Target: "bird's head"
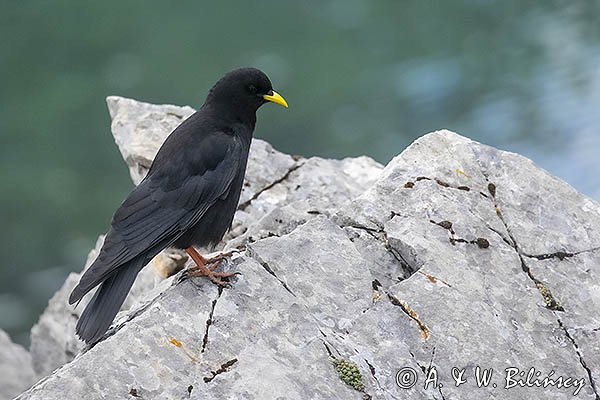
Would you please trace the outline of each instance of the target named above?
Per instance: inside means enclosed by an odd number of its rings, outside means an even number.
[[[228,73],[215,84],[207,96],[206,103],[222,108],[224,107],[236,113],[254,112],[262,105],[268,102],[273,102],[281,105],[287,108],[288,104],[283,97],[273,90],[272,85],[268,77],[260,70],[253,68],[241,68]]]

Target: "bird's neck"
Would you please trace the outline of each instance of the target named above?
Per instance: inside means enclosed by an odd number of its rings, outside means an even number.
[[[207,109],[214,118],[227,125],[234,124],[241,124],[253,131],[255,127],[257,118],[256,117],[256,110],[253,110],[245,108],[234,109],[230,104],[219,105],[219,102],[207,102],[201,107]]]

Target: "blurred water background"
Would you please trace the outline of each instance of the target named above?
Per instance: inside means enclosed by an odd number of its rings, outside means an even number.
[[[18,342],[27,344],[29,329],[70,271],[79,271],[98,235],[107,229],[112,213],[132,186],[109,130],[110,121],[103,99],[108,95],[120,95],[157,103],[201,105],[207,90],[224,72],[239,66],[256,66],[264,69],[291,105],[285,112],[272,106],[261,109],[256,134],[284,152],[308,156],[341,157],[367,154],[384,164],[421,134],[444,127],[491,145],[521,153],[595,199],[600,199],[600,22],[600,1],[447,0],[442,2],[341,0],[315,1],[174,1],[170,2],[120,1],[85,2],[32,0],[20,2],[0,2],[0,326]]]

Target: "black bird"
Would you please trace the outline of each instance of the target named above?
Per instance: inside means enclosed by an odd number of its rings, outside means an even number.
[[[106,331],[123,303],[138,273],[159,252],[170,246],[185,249],[197,265],[188,272],[194,276],[208,276],[214,283],[223,284],[219,277],[227,277],[233,274],[213,271],[225,255],[206,260],[192,246],[216,245],[230,227],[240,196],[258,108],[269,101],[288,107],[284,98],[274,91],[268,77],[256,68],[241,68],[228,73],[213,86],[201,108],[178,126],[169,136],[159,150],[144,180],[132,191],[114,214],[110,228],[98,257],[84,274],[70,295],[69,303],[74,304],[95,287],[101,285],[80,317],[76,327],[77,335],[88,344],[95,344]]]

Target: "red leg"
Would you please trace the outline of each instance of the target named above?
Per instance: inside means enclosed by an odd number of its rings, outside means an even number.
[[[237,273],[221,272],[216,272],[214,271],[220,264],[223,258],[227,256],[222,254],[216,257],[207,260],[192,247],[188,247],[186,250],[187,254],[193,259],[197,266],[189,269],[188,270],[188,275],[193,276],[206,276],[214,283],[220,286],[226,285],[227,283],[218,278],[224,277],[223,278],[235,275]]]

